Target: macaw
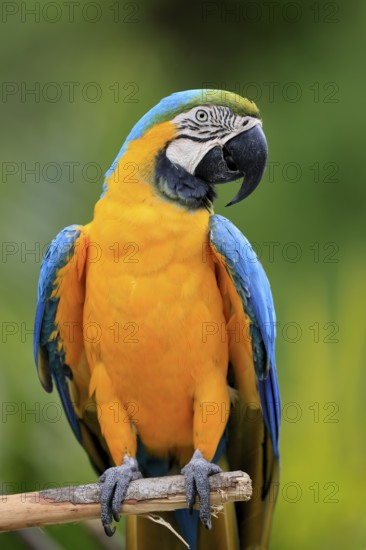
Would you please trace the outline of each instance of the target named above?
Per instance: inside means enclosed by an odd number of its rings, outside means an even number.
[[[150,110],[133,128],[106,175],[102,194],[96,205],[93,220],[85,226],[72,225],[62,230],[50,245],[41,266],[35,322],[34,354],[40,381],[49,393],[55,383],[71,428],[101,477],[101,519],[107,535],[113,534],[112,521],[120,519],[118,513],[130,482],[143,476],[159,476],[183,472],[189,509],[176,511],[168,516],[192,549],[205,548],[225,550],[267,548],[278,485],[280,402],[275,361],[275,312],[268,278],[248,241],[228,219],[213,212],[216,185],[242,180],[238,193],[229,204],[238,203],[256,188],[264,172],[268,148],[256,104],[231,92],[207,89],[174,93]],[[228,505],[211,524],[208,477],[222,469],[246,470],[254,482],[251,502]],[[182,548],[182,544],[169,530],[133,515],[127,519],[127,546],[128,550]],[[200,504],[199,512],[191,509],[198,493]]]

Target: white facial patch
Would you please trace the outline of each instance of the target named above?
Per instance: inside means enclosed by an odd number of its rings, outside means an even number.
[[[168,146],[166,152],[167,157],[173,164],[180,165],[188,172],[193,175],[197,166],[206,154],[215,146],[222,146],[228,141],[239,134],[249,130],[258,124],[262,125],[261,121],[256,118],[248,116],[243,117],[234,114],[232,110],[227,107],[221,106],[202,106],[194,108],[187,112],[177,115],[172,121],[178,128],[178,135]]]

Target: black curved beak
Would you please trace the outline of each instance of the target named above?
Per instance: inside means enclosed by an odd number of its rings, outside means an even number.
[[[268,148],[265,136],[260,125],[257,124],[249,130],[243,132],[226,142],[224,146],[216,146],[207,153],[200,162],[195,171],[195,175],[208,182],[216,184],[228,183],[244,177],[243,182],[238,193],[226,206],[232,205],[241,201],[254,191],[261,179],[265,169],[268,152]]]

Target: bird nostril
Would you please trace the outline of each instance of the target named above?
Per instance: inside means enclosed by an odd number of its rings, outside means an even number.
[[[224,146],[223,149],[223,157],[227,166],[229,170],[230,171],[235,172],[239,171],[238,170],[237,166],[232,157],[228,149]]]

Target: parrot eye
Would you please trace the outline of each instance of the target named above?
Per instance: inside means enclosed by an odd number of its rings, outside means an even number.
[[[198,120],[200,122],[204,122],[208,120],[208,113],[204,110],[198,110],[195,116],[197,121]]]

